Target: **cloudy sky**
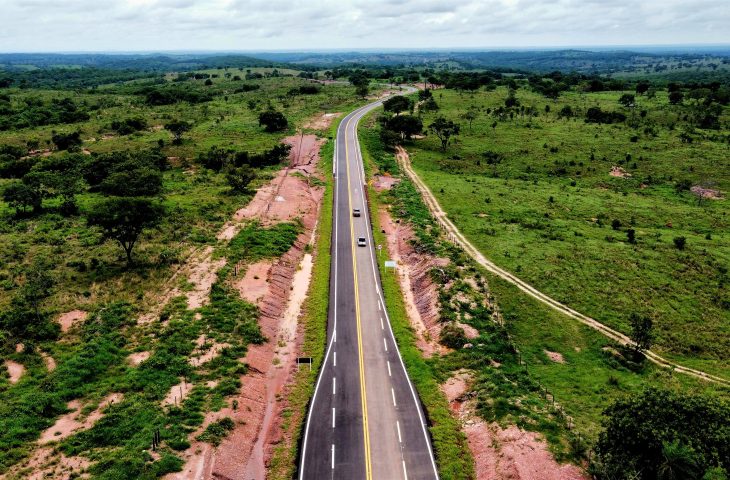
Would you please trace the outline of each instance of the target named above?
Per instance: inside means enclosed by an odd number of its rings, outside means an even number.
[[[173,50],[284,50],[356,48],[418,48],[634,45],[683,44],[730,44],[730,0],[307,0],[303,1],[269,0],[0,0],[0,52],[51,51],[150,51]]]

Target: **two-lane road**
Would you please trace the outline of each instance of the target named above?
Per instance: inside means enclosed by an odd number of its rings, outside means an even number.
[[[306,423],[299,469],[299,480],[344,479],[437,479],[438,475],[421,406],[401,359],[384,305],[364,188],[363,166],[356,131],[359,120],[381,103],[375,102],[352,112],[343,119],[337,132],[334,169],[335,181],[333,237],[329,318],[328,323],[328,346],[318,379]],[[361,237],[366,238],[366,247],[358,246],[356,240]],[[360,209],[361,216],[353,217],[353,209]]]

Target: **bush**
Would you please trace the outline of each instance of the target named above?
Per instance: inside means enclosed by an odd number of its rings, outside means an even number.
[[[673,239],[673,243],[675,247],[679,250],[684,250],[684,249],[686,245],[686,237],[680,236],[681,237],[676,237]]]
[[[598,478],[609,478],[613,472],[637,471],[639,479],[654,479],[672,467],[675,472],[684,469],[687,475],[675,478],[700,479],[704,473],[722,466],[721,462],[730,457],[730,432],[727,428],[727,420],[730,416],[730,404],[725,400],[698,395],[688,395],[652,388],[630,397],[619,400],[604,411],[606,418],[606,429],[600,434],[596,449],[598,456]]]

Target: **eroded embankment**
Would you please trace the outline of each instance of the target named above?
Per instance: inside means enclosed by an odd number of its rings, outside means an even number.
[[[384,205],[378,211],[380,225],[386,237],[388,256],[398,263],[397,277],[406,302],[406,309],[416,336],[417,345],[425,357],[444,355],[453,351],[441,343],[454,344],[446,338],[457,332],[464,348],[474,348],[471,342],[477,342],[480,332],[468,323],[469,313],[446,318],[441,316],[441,309],[445,306],[452,312],[459,312],[467,304],[469,311],[481,310],[491,312],[491,322],[501,324],[500,314],[484,280],[472,274],[468,268],[452,264],[451,260],[433,255],[426,249],[420,248],[414,229],[406,218],[396,220]],[[579,467],[558,464],[549,451],[546,443],[539,434],[525,431],[515,426],[503,428],[497,424],[484,421],[476,412],[476,393],[472,388],[473,380],[471,372],[457,371],[442,387],[453,414],[460,422],[475,463],[476,476],[480,479],[492,480],[508,478],[517,480],[560,479],[585,479]],[[379,191],[389,190],[398,182],[389,177],[375,177],[374,188]],[[492,367],[499,368],[498,362],[492,362]],[[451,269],[459,273],[446,273]]]
[[[242,389],[230,399],[227,407],[207,415],[203,424],[193,438],[209,424],[228,416],[235,421],[235,428],[217,448],[196,440],[184,454],[186,463],[182,472],[172,474],[167,478],[182,479],[216,478],[237,479],[265,478],[265,468],[273,446],[279,441],[282,403],[286,386],[294,371],[296,355],[300,348],[297,321],[301,305],[305,297],[311,274],[312,256],[305,251],[313,236],[324,189],[315,181],[321,141],[312,135],[300,135],[284,140],[292,146],[290,166],[280,171],[270,183],[260,189],[249,204],[237,212],[232,221],[225,225],[218,237],[222,241],[231,240],[247,222],[255,220],[265,227],[298,219],[303,227],[293,246],[281,258],[244,265],[238,277],[233,277],[232,282],[243,298],[256,304],[260,308],[259,327],[267,341],[260,345],[250,345],[243,361],[248,365],[248,373],[241,377]]]

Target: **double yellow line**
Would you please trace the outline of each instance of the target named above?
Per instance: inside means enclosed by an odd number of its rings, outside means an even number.
[[[358,281],[356,255],[354,224],[352,216],[352,196],[350,180],[349,153],[347,131],[354,116],[347,120],[345,127],[345,149],[347,180],[349,210],[347,213],[350,220],[352,257],[354,282],[355,304],[359,365],[361,397],[361,401],[363,420],[363,429],[365,454],[366,480],[372,480],[372,472],[369,431],[368,424],[367,399],[365,380],[364,359],[363,354],[362,335]],[[364,216],[368,212],[362,212]]]

